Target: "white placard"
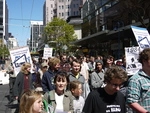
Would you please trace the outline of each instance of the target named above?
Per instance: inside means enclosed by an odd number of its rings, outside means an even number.
[[[132,30],[134,34],[138,44],[142,51],[144,48],[149,48],[150,46],[150,37],[149,33],[146,28],[139,27],[133,26],[131,26]]]
[[[141,62],[140,64],[138,61],[140,49],[140,47],[126,47],[125,50],[126,64],[126,70],[128,74],[128,75],[132,75],[136,73],[138,70],[142,68]]]
[[[26,62],[29,62],[31,65],[32,67],[32,61],[31,56],[29,50],[29,48],[27,47],[19,47],[21,48],[17,48],[15,49],[9,50],[11,58],[14,68],[14,69],[16,76],[19,72],[22,64]]]
[[[44,48],[44,52],[43,57],[45,59],[49,59],[47,58],[52,57],[53,49],[54,48]]]

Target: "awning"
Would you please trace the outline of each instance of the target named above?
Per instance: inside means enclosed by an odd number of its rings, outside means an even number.
[[[94,43],[101,40],[101,38],[102,40],[105,35],[106,37],[106,35],[109,31],[110,30],[105,30],[100,32],[99,32],[91,35],[83,38],[74,42],[74,44],[81,45],[85,45],[90,42],[90,43]]]

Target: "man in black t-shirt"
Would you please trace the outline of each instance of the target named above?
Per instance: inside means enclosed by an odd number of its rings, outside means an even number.
[[[108,69],[105,73],[104,77],[104,81],[106,84],[107,85],[103,88],[100,88],[96,90],[91,92],[88,96],[85,102],[85,104],[83,110],[84,113],[126,113],[126,107],[125,98],[123,94],[119,91],[123,84],[127,79],[128,77],[126,72],[120,67],[116,66],[111,66],[113,67],[109,68]]]

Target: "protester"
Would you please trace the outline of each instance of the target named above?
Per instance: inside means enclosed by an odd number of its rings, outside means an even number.
[[[28,91],[24,91],[24,93],[22,95],[20,100],[19,113],[41,113],[43,108],[43,105],[42,96],[41,92],[32,90],[26,90]]]
[[[79,113],[77,112],[81,113],[85,102],[84,98],[81,96],[82,92],[82,84],[78,81],[74,81],[70,82],[70,91],[72,92],[73,98],[73,103],[74,113]]]
[[[31,70],[31,64],[26,62],[27,63],[22,64],[21,69],[19,73],[17,75],[13,89],[13,94],[16,100],[18,100],[18,105],[20,102],[20,97],[22,93],[26,90],[31,89],[33,89],[32,78],[32,76],[30,72]],[[17,108],[15,113],[18,113],[18,108]]]
[[[60,58],[61,62],[60,63],[60,69],[61,71],[70,72],[71,66],[69,60],[68,62],[68,58],[67,54],[62,54]]]
[[[89,69],[89,73],[92,73],[95,69],[95,57],[94,56],[90,56],[90,58],[88,64]]]
[[[14,72],[14,68],[12,62],[11,64],[7,66],[6,71],[7,74],[9,74],[9,103],[7,104],[11,104],[14,100],[13,92],[13,88],[15,83],[16,78],[16,74]]]
[[[139,113],[149,113],[150,111],[150,48],[148,48],[144,49],[144,50],[140,52],[139,57],[139,61],[142,65],[142,69],[139,70],[136,74],[131,76],[128,83],[127,96],[127,102],[130,107],[134,110]]]
[[[42,91],[43,91],[41,83],[43,74],[47,71],[48,67],[48,64],[45,62],[44,61],[41,65],[41,66],[38,71],[36,75],[37,76],[35,81],[34,84],[34,88],[38,89]]]
[[[13,93],[17,100],[18,99],[19,101],[22,92],[25,90],[29,89],[33,89],[32,78],[32,76],[30,72],[31,70],[31,64],[26,62],[27,63],[25,63],[21,66],[21,70],[20,71],[17,75],[15,83],[13,89]]]
[[[80,57],[81,61],[81,67],[80,74],[84,76],[86,82],[88,82],[89,78],[89,68],[87,63],[86,62],[86,57],[82,56]]]
[[[102,67],[103,67],[103,61],[101,60],[96,60],[96,66],[94,67],[96,67],[95,71],[91,73],[90,78],[90,82],[91,88],[93,91],[93,89],[101,87],[104,83],[104,71]]]
[[[55,74],[59,71],[60,65],[60,59],[59,59],[55,57],[54,58],[50,58],[48,65],[49,67],[47,71],[43,74],[42,81],[42,88],[44,92],[46,92],[50,91],[54,89],[54,80]]]
[[[72,69],[70,73],[68,74],[70,82],[71,81],[76,81],[76,80],[81,82],[83,86],[84,82],[85,84],[85,79],[83,75],[80,74],[81,66],[81,61],[80,60],[74,59],[72,63],[71,62],[71,67]]]
[[[105,71],[109,68],[114,65],[114,57],[111,55],[107,55],[109,56],[104,57],[103,62],[104,60],[104,71]]]
[[[45,93],[43,99],[51,106],[49,107],[54,109],[50,109],[50,113],[73,113],[73,105],[72,96],[71,92],[67,90],[67,86],[69,83],[69,79],[66,72],[60,72],[56,74],[54,78],[55,89]]]
[[[120,67],[116,66],[111,66],[113,67],[108,68],[106,72],[105,73],[104,77],[104,81],[106,84],[107,85],[103,88],[98,88],[98,89],[91,92],[88,96],[85,102],[85,104],[83,110],[84,113],[109,113],[126,113],[126,105],[124,95],[119,91],[124,82],[126,81],[128,77],[126,72]]]

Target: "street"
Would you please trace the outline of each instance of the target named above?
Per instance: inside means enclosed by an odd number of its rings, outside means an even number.
[[[5,85],[0,85],[0,113],[11,113],[11,111],[8,107],[4,106],[8,104],[9,88],[9,85],[7,84]]]

